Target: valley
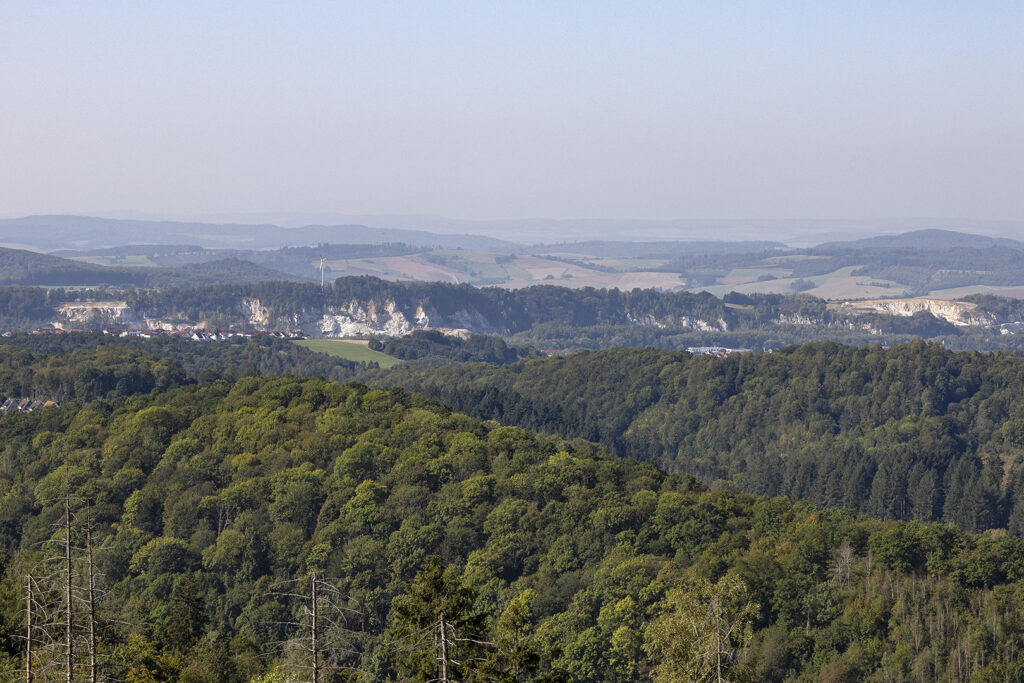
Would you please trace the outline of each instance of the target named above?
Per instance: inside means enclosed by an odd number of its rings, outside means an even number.
[[[945,300],[930,291],[1008,291],[1014,288],[1016,244],[999,243],[970,269],[948,267],[987,246],[975,237],[927,234],[934,251],[875,244],[797,249],[774,244],[596,242],[548,247],[429,248],[376,244],[254,249],[139,245],[54,255],[6,250],[0,294],[0,386],[13,408],[0,416],[0,572],[0,614],[0,675],[21,677],[28,661],[39,671],[86,672],[86,641],[73,629],[23,649],[23,633],[44,634],[61,614],[95,634],[98,672],[112,680],[268,683],[302,678],[314,661],[326,681],[427,680],[442,663],[465,680],[612,681],[674,678],[682,666],[734,680],[1012,680],[1019,676],[1024,555],[1024,300],[981,293]],[[699,643],[733,628],[714,667],[677,645],[682,624],[696,625]],[[92,585],[102,597],[91,604],[59,601]],[[454,632],[446,655],[423,632]],[[714,601],[729,605],[725,621],[705,618]]]

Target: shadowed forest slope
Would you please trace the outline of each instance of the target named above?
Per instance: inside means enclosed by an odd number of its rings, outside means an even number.
[[[650,349],[615,349],[528,361],[509,366],[477,365],[427,370],[402,369],[373,376],[373,382],[422,392],[479,418],[499,418],[511,424],[600,442],[617,455],[652,462],[670,470],[687,472],[707,481],[726,481],[752,493],[790,496],[824,505],[849,507],[886,519],[944,520],[972,530],[1007,527],[1018,534],[1024,532],[1024,359],[1009,355],[949,352],[936,345],[917,342],[888,349],[821,343],[794,347],[770,354],[739,354],[723,359]]]

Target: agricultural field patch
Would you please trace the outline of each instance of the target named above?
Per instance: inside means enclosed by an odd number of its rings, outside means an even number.
[[[676,273],[657,272],[644,269],[663,265],[665,260],[643,259],[590,259],[594,266],[535,255],[519,255],[467,250],[439,250],[412,255],[338,260],[328,262],[330,278],[353,275],[369,275],[392,280],[419,280],[519,288],[540,284],[550,284],[576,288],[586,287],[627,289],[653,287],[664,289],[680,289],[685,281]]]
[[[295,343],[312,351],[356,362],[374,362],[385,370],[402,362],[401,360],[380,352],[369,349],[365,340],[312,339],[307,340],[296,340]]]
[[[781,255],[773,256],[764,259],[764,262],[769,263],[776,263],[778,264],[827,258],[827,256],[806,254],[785,254]]]
[[[467,282],[466,278],[457,270],[428,262],[419,255],[336,260],[328,263],[332,277],[359,275],[369,275],[392,280],[417,280],[456,283]]]
[[[759,281],[759,278],[766,277],[764,281],[768,281],[767,275],[774,279],[782,279],[790,277],[792,270],[783,268],[768,267],[764,268],[738,268],[734,269],[721,279],[721,284],[736,284],[754,282]]]
[[[669,259],[633,258],[587,258],[583,260],[589,264],[599,267],[608,268],[613,268],[620,271],[643,271],[662,267],[669,262]]]
[[[112,256],[88,256],[72,257],[70,260],[78,261],[97,265],[115,267],[159,267],[160,265],[144,255]]]
[[[829,300],[871,298],[886,298],[904,295],[908,292],[907,288],[899,283],[875,279],[865,276],[853,276],[853,272],[859,266],[848,266],[823,275],[804,278],[814,283],[814,287],[803,291],[808,294]],[[786,277],[773,280],[739,282],[699,287],[691,287],[688,291],[707,291],[720,297],[731,291],[747,294],[786,294],[793,293],[793,284],[798,278]],[[762,269],[742,269],[752,272],[756,272]]]
[[[956,299],[974,294],[988,294],[998,296],[1013,298],[1024,299],[1024,284],[1016,286],[1006,286],[976,285],[954,288],[935,290],[928,293],[928,297],[947,299]]]

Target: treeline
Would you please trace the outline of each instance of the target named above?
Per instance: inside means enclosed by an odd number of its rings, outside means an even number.
[[[386,318],[396,311],[412,322],[428,317],[430,327],[462,328],[506,338],[512,345],[561,350],[594,349],[621,346],[651,346],[674,349],[708,345],[761,350],[814,341],[830,340],[852,345],[875,344],[893,345],[920,338],[940,341],[950,348],[986,350],[1022,350],[1022,335],[1001,334],[997,327],[959,328],[926,312],[905,316],[830,310],[824,300],[805,294],[746,295],[732,292],[720,299],[708,293],[664,292],[651,289],[628,291],[540,286],[517,290],[421,282],[391,282],[369,277],[340,278],[325,289],[312,283],[284,282],[157,289],[47,290],[32,288],[0,288],[0,327],[6,331],[28,330],[56,319],[55,308],[67,301],[95,299],[127,302],[137,317],[221,329],[264,328],[282,330],[315,327],[324,315],[348,315],[361,320],[373,313]],[[992,296],[974,296],[967,299],[1002,323],[1024,321],[1024,303]],[[91,324],[98,327],[106,324],[99,319]]]
[[[893,281],[910,286],[915,293],[926,293],[933,290],[976,285],[1021,285],[1020,261],[1022,251],[996,246],[984,248],[966,246],[948,249],[906,248],[853,249],[840,247],[823,247],[807,250],[807,253],[821,257],[793,262],[793,277],[807,277],[826,274],[847,266],[859,266],[852,274]]]
[[[922,338],[915,333],[925,330],[929,333],[926,338],[944,344],[950,349],[971,350],[1024,350],[1024,335],[1001,335],[998,330],[973,330],[966,333],[959,329],[952,331],[949,324],[927,313],[904,318],[893,316],[865,316],[889,331],[880,334],[866,329],[787,324],[745,330],[715,331],[684,329],[668,329],[655,326],[621,325],[603,325],[583,327],[572,327],[556,323],[542,324],[507,338],[515,345],[565,351],[611,349],[617,347],[651,347],[669,350],[683,350],[690,347],[721,346],[735,349],[776,350],[789,346],[821,341],[833,341],[852,346],[907,343]],[[930,336],[932,331],[942,336]]]
[[[384,340],[370,340],[368,347],[403,360],[416,360],[429,359],[451,363],[483,362],[488,363],[506,364],[540,354],[531,348],[509,346],[501,337],[488,335],[471,335],[466,338],[450,335],[434,330],[417,330],[404,337],[388,338]]]
[[[65,290],[54,290],[35,287],[0,287],[0,324],[6,332],[31,329],[52,320],[55,315],[55,307],[64,302],[73,299],[73,295]]]
[[[159,357],[180,365],[186,376],[195,381],[233,380],[242,377],[258,375],[287,375],[319,377],[338,382],[349,381],[368,366],[308,350],[287,340],[267,336],[237,337],[215,342],[197,342],[171,335],[152,338],[124,337],[99,333],[71,333],[67,334],[18,334],[0,338],[0,351],[14,346],[31,352],[31,358],[42,361],[52,354],[67,354],[73,351],[102,350],[115,354],[122,351],[129,356]]]
[[[247,378],[0,418],[0,672],[23,676],[27,585],[34,583],[34,670],[64,680],[63,594],[94,595],[94,601],[72,600],[72,674],[85,678],[93,650],[101,680],[237,683],[308,679],[316,656],[320,681],[437,680],[443,676],[462,681],[811,680],[1003,681],[1024,677],[1019,644],[1024,636],[1024,542],[999,531],[973,536],[947,526],[879,521],[721,490],[710,493],[686,474],[667,474],[650,465],[605,457],[594,445],[477,421],[412,396],[315,380]],[[310,638],[315,613],[319,637]]]
[[[916,342],[888,349],[821,343],[788,348],[771,354],[740,354],[721,359],[650,349],[618,349],[529,361],[505,367],[473,366],[427,370],[400,368],[375,376],[372,382],[419,391],[478,417],[600,442],[617,455],[648,461],[713,482],[728,482],[752,493],[790,496],[824,505],[849,507],[882,519],[942,520],[967,529],[1008,528],[1016,535],[1024,532],[1024,359],[1002,354],[954,353],[932,344]]]
[[[313,284],[272,282],[241,286],[225,286],[128,292],[124,295],[131,307],[150,317],[224,320],[236,323],[249,320],[239,308],[243,300],[258,299],[277,326],[292,324],[295,317],[314,311],[318,317],[325,307],[347,307],[352,301],[382,307],[392,302],[411,321],[420,309],[432,310],[444,320],[469,319],[510,335],[548,322],[570,327],[661,323],[675,328],[697,327],[701,324],[719,329],[749,329],[777,323],[780,316],[807,319],[826,324],[834,319],[823,300],[804,295],[731,295],[723,300],[709,293],[666,292],[650,289],[621,290],[538,286],[515,290],[424,282],[393,282],[367,276],[338,278],[327,291]]]
[[[0,391],[4,397],[23,397],[61,402],[71,399],[86,400],[127,396],[164,390],[187,382],[186,376],[179,365],[172,360],[155,356],[136,349],[116,349],[111,347],[85,348],[62,354],[41,353],[3,344],[0,348]]]
[[[250,285],[128,292],[123,296],[133,308],[151,317],[212,320],[229,326],[249,323],[241,302],[256,299],[267,309],[272,324],[284,329],[306,314],[320,315],[327,307],[344,308],[354,301],[363,306],[383,307],[391,303],[411,321],[424,309],[439,317],[430,324],[457,327],[474,325],[506,335],[518,335],[532,343],[548,347],[575,336],[599,337],[620,328],[636,328],[650,340],[706,333],[721,335],[751,333],[766,339],[787,335],[799,342],[814,340],[816,335],[852,344],[870,340],[892,343],[915,337],[957,336],[970,333],[924,312],[909,317],[874,314],[855,314],[830,310],[825,300],[805,294],[743,294],[732,292],[720,299],[707,292],[665,292],[652,289],[621,290],[585,288],[575,289],[544,285],[515,290],[424,282],[393,282],[367,276],[338,278],[326,291],[313,284],[272,282]],[[1001,321],[1024,320],[1024,306],[1020,301],[991,296],[976,296],[967,298]]]
[[[314,278],[319,279],[319,263],[321,258],[331,261],[349,259],[405,255],[424,251],[423,247],[413,247],[399,243],[378,244],[321,244],[316,246],[288,247],[270,250],[226,249],[205,249],[199,246],[139,245],[130,245],[105,249],[97,249],[79,253],[89,256],[101,256],[122,259],[127,256],[143,256],[160,266],[177,268],[187,265],[227,259],[237,259],[306,279]]]
[[[296,279],[295,276],[236,258],[222,258],[201,263],[184,264],[178,267],[111,267],[18,249],[0,248],[0,285],[74,287],[85,286],[132,287],[176,287],[218,284],[231,284]]]
[[[792,277],[808,283],[807,278],[825,275],[847,267],[856,267],[852,274],[900,283],[910,288],[912,294],[925,294],[933,290],[979,285],[1004,286],[1021,284],[1020,266],[1021,243],[1007,240],[1005,245],[987,238],[969,239],[959,244],[939,236],[920,236],[920,246],[909,246],[904,243],[888,245],[847,243],[835,243],[799,250],[753,249],[740,253],[697,253],[681,255],[651,270],[681,274],[691,286],[719,284],[733,269],[778,266],[776,258],[784,255]]]

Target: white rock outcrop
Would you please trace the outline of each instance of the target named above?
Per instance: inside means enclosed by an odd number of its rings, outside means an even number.
[[[843,302],[839,305],[840,310],[845,309],[855,311],[871,311],[899,316],[910,316],[923,311],[958,326],[989,326],[996,322],[994,316],[978,311],[976,304],[970,302],[954,301],[921,297],[917,298],[866,300]]]
[[[415,327],[397,307],[394,301],[389,301],[379,307],[373,300],[365,305],[354,299],[345,306],[331,307],[322,315],[317,324],[318,332],[324,336],[333,337],[360,336],[369,335],[402,336],[410,334]]]
[[[61,328],[73,328],[77,326],[120,326],[135,325],[140,322],[134,310],[123,301],[77,301],[62,304],[56,308],[57,318],[54,322],[54,326]]]
[[[270,319],[269,310],[256,298],[242,298],[240,305],[241,313],[247,317],[250,325],[259,328],[267,327],[270,323]]]

